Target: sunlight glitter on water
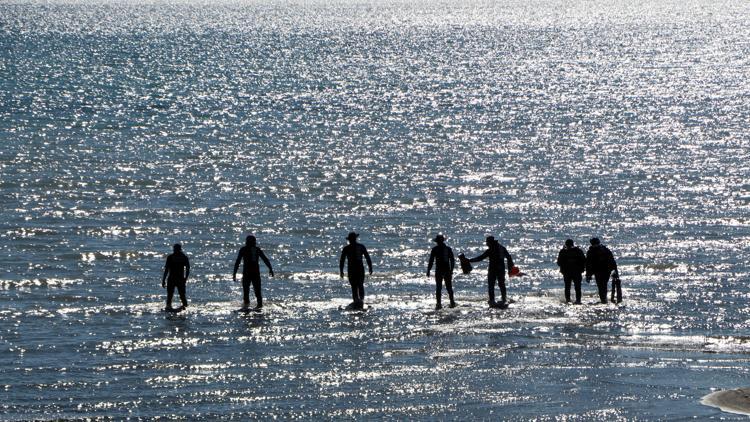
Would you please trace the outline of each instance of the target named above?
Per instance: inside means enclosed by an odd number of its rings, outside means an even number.
[[[135,1],[0,3],[0,66],[8,77],[0,80],[0,205],[0,331],[1,419],[107,417],[243,418],[558,419],[653,419],[731,417],[697,403],[710,389],[741,386],[747,376],[747,259],[750,254],[748,138],[748,7],[742,2],[400,2],[145,2]],[[486,263],[453,278],[459,307],[434,311],[434,283],[424,275],[432,237],[443,231],[455,253],[480,254],[487,233],[500,238],[527,276],[508,280],[512,308],[501,312],[486,309]],[[625,285],[625,306],[597,306],[594,288],[584,283],[584,306],[565,306],[555,256],[566,237],[584,245],[589,237],[600,236],[616,254]],[[239,314],[241,287],[230,280],[235,254],[248,233],[254,233],[274,264],[276,278],[264,276],[265,311]],[[349,312],[349,284],[338,277],[338,255],[350,230],[358,231],[373,257],[375,272],[366,285],[368,311]],[[193,264],[187,312],[165,316],[160,279],[164,256],[174,242],[182,242]]]

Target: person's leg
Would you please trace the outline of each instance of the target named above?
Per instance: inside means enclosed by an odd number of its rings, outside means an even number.
[[[249,292],[250,286],[251,280],[250,282],[250,277],[245,277],[244,275],[242,280],[243,294],[243,306],[245,307],[249,306]]]
[[[495,295],[494,286],[496,277],[494,273],[490,272],[488,272],[488,289],[489,303],[492,307],[495,303]]]
[[[619,277],[614,281],[613,282],[614,286],[612,286],[616,288],[616,293],[617,303],[621,303],[622,301],[621,281],[620,281]]]
[[[354,303],[355,302],[356,303],[359,299],[358,294],[359,296],[358,288],[355,280],[351,278],[349,280],[352,293],[352,298]]]
[[[607,304],[607,291],[609,274],[605,273],[596,273],[595,276],[598,292],[600,299],[600,303]]]
[[[253,278],[252,281],[253,288],[256,299],[256,307],[260,309],[263,305],[262,295],[261,288],[261,280],[259,276]]]
[[[362,275],[362,277],[358,279],[358,294],[360,302],[363,302],[365,297],[364,284],[364,275]]]
[[[181,300],[182,306],[184,308],[188,306],[188,302],[186,296],[186,281],[182,281],[177,283],[177,287],[179,295]]]
[[[172,303],[175,287],[175,283],[168,279],[167,284],[167,292],[166,305],[166,309],[172,309]]]
[[[441,306],[442,284],[442,280],[443,278],[439,271],[435,271],[435,284],[436,304],[436,308],[440,308],[442,305]]]
[[[566,274],[563,275],[564,281],[564,294],[566,303],[570,303],[570,293],[572,278],[570,275]]]
[[[454,294],[452,286],[452,274],[447,272],[444,276],[444,280],[447,292],[448,292],[450,303],[450,307],[455,307],[456,305],[454,299]]]
[[[507,302],[506,286],[505,281],[505,274],[503,273],[501,274],[500,274],[498,278],[498,282],[500,287],[501,295],[501,300],[503,303]]]
[[[575,289],[575,298],[576,296],[575,304],[580,304],[581,302],[581,292],[582,276],[579,272],[579,274],[577,274],[572,277]]]
[[[364,279],[364,273],[349,273],[349,278],[350,284],[352,288],[352,293],[353,301],[357,304],[361,304],[364,299],[364,285],[363,287]]]

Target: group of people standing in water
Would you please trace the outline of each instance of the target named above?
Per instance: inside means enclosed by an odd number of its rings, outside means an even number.
[[[601,303],[607,303],[608,283],[612,280],[611,301],[619,303],[623,300],[617,264],[611,251],[596,238],[591,238],[589,250],[585,253],[569,238],[559,252],[556,262],[563,276],[566,303],[571,303],[571,286],[575,291],[575,304],[581,304],[581,286],[584,272],[587,283],[595,279]],[[466,274],[472,271],[472,263],[488,260],[487,284],[489,306],[495,308],[506,308],[508,304],[506,284],[506,272],[509,277],[525,275],[515,266],[509,251],[492,236],[487,236],[485,242],[487,249],[481,254],[473,258],[466,258],[463,253],[458,256],[462,271]],[[243,309],[249,309],[250,303],[249,291],[252,286],[256,301],[256,310],[263,307],[260,270],[260,260],[264,263],[273,277],[274,273],[270,260],[258,246],[256,236],[248,235],[244,246],[240,249],[234,264],[233,280],[237,281],[237,272],[242,264]],[[339,262],[340,277],[345,278],[344,268],[346,264],[353,302],[349,305],[349,309],[362,309],[364,305],[365,263],[370,276],[373,271],[372,261],[365,246],[358,242],[359,233],[350,232],[347,237],[349,244],[342,249]],[[173,253],[167,257],[162,280],[162,287],[167,289],[166,310],[175,312],[185,309],[188,304],[186,296],[186,282],[190,272],[189,259],[184,253],[180,244],[174,244]],[[433,240],[437,245],[432,248],[427,267],[428,279],[434,266],[436,309],[442,308],[442,289],[444,284],[447,291],[451,308],[456,306],[452,282],[456,261],[452,249],[445,243],[446,237],[439,233]],[[172,302],[176,288],[183,306],[173,309]],[[500,288],[501,300],[496,302],[495,284]]]

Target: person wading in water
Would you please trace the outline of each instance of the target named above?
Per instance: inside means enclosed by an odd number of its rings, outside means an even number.
[[[270,262],[262,250],[256,246],[257,241],[255,236],[250,235],[246,237],[246,245],[239,250],[237,258],[234,265],[233,278],[235,282],[240,263],[244,261],[243,268],[242,284],[243,290],[243,308],[249,308],[249,290],[251,283],[253,288],[256,299],[256,309],[261,309],[263,305],[261,286],[261,281],[259,263],[260,258],[269,270],[269,275],[273,277],[274,273]]]
[[[439,233],[433,241],[438,244],[432,248],[427,269],[427,277],[430,278],[430,273],[434,263],[436,264],[435,269],[436,295],[436,309],[441,309],[442,285],[444,281],[450,302],[450,307],[453,308],[457,305],[454,300],[454,294],[452,286],[452,275],[455,265],[455,260],[452,249],[445,244],[445,237]]]
[[[181,244],[175,244],[173,247],[173,253],[167,256],[162,279],[162,287],[167,289],[166,307],[165,311],[179,311],[187,307],[188,303],[186,297],[186,282],[190,272],[190,266],[188,257],[183,253]],[[172,301],[175,288],[177,288],[182,305],[182,307],[177,309],[172,309]]]
[[[563,275],[565,290],[565,297],[566,303],[570,303],[571,299],[570,294],[571,284],[574,284],[576,297],[575,304],[581,304],[581,290],[582,274],[586,268],[586,257],[584,253],[579,247],[575,246],[573,239],[566,239],[564,248],[559,251],[556,263],[560,267],[560,271]]]
[[[505,260],[507,260],[507,264],[508,273],[514,267],[512,258],[507,249],[503,246],[492,236],[486,237],[486,244],[488,248],[484,253],[467,261],[472,262],[479,262],[489,257],[488,276],[488,285],[489,303],[490,307],[501,307],[505,306],[507,299],[505,280]],[[501,295],[501,302],[498,304],[495,300],[495,280],[499,284]]]
[[[595,237],[589,240],[591,245],[586,253],[586,279],[589,283],[593,276],[595,279],[601,303],[607,304],[607,286],[611,275],[612,278],[612,302],[615,302],[615,290],[617,294],[617,303],[622,302],[622,295],[618,270],[616,262],[612,253],[606,246],[602,245],[599,239]]]
[[[352,292],[353,303],[349,306],[361,310],[364,306],[364,299],[365,295],[364,288],[365,271],[362,259],[366,260],[370,275],[372,275],[372,262],[365,246],[357,242],[358,234],[354,232],[350,232],[347,237],[349,244],[342,249],[339,266],[340,270],[340,277],[344,278],[344,265],[346,260],[348,262],[347,273]]]

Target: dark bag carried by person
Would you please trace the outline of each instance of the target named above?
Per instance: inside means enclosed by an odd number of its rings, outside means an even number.
[[[473,269],[473,268],[468,258],[467,259],[463,253],[458,255],[462,272],[465,274],[469,274]]]

